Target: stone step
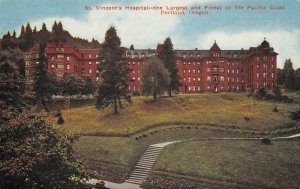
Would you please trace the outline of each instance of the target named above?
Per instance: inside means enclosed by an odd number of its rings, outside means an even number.
[[[139,185],[144,181],[129,180],[126,180],[125,182]]]

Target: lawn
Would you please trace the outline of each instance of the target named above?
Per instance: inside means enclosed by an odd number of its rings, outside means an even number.
[[[217,94],[176,95],[174,98],[160,98],[157,103],[152,103],[149,97],[134,97],[132,103],[127,106],[117,115],[112,114],[112,109],[108,108],[100,111],[96,110],[94,106],[88,106],[63,110],[63,115],[66,123],[61,127],[77,133],[88,135],[107,134],[121,134],[125,135],[131,133],[150,127],[157,124],[161,126],[179,122],[183,122],[195,124],[214,124],[225,127],[232,126],[244,129],[266,130],[275,128],[282,127],[291,122],[288,116],[290,111],[295,110],[299,104],[295,103],[288,104],[284,103],[279,103],[267,101],[258,101],[251,98],[247,97],[245,93],[219,93]],[[272,112],[274,105],[278,106],[279,112]],[[244,117],[249,117],[251,121],[245,121]]]
[[[204,181],[210,186],[212,182],[222,183],[221,188],[226,184],[233,188],[240,184],[244,186],[251,183],[254,188],[258,186],[267,187],[279,186],[279,188],[294,188],[299,180],[296,175],[300,174],[300,167],[299,152],[300,148],[299,141],[276,141],[270,146],[260,145],[260,141],[197,141],[203,139],[215,137],[261,137],[261,130],[274,130],[285,127],[293,122],[289,118],[290,111],[296,110],[299,106],[299,100],[294,103],[281,103],[269,101],[260,101],[247,97],[245,93],[219,93],[213,94],[178,95],[171,98],[160,98],[157,103],[152,102],[150,97],[133,97],[133,103],[127,106],[117,115],[112,114],[113,108],[97,111],[94,106],[85,106],[78,108],[66,109],[62,111],[65,123],[59,127],[82,135],[74,147],[76,152],[89,168],[98,172],[101,179],[117,182],[123,182],[130,173],[138,160],[149,145],[162,142],[180,140],[187,142],[169,146],[165,149],[156,164],[150,178],[159,177],[165,177],[179,181],[184,178],[189,183],[193,181],[197,183]],[[279,112],[272,112],[274,105],[278,106]],[[299,94],[291,94],[297,99]],[[244,117],[249,117],[250,121],[246,121]]]
[[[273,141],[271,145],[261,145],[259,141],[193,141],[181,143],[177,143],[166,147],[156,162],[152,176],[159,175],[168,175],[172,174],[180,177],[187,176],[199,182],[219,181],[220,182],[231,183],[234,189],[237,185],[243,185],[249,188],[293,188],[298,189],[300,185],[300,140],[292,140],[288,141]]]

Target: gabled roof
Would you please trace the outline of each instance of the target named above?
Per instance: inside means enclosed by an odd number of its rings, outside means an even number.
[[[210,51],[221,51],[220,47],[217,45],[216,40],[213,45],[210,49]]]

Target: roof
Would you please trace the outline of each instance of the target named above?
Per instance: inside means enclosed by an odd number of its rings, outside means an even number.
[[[210,49],[210,51],[221,51],[220,47],[217,45],[216,40],[213,45]]]

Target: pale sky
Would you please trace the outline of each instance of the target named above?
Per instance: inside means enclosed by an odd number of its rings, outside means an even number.
[[[278,67],[282,67],[285,59],[290,58],[294,64],[294,68],[300,68],[300,0],[115,0],[111,1],[105,0],[0,0],[0,34],[1,36],[8,31],[16,30],[19,34],[21,25],[30,22],[32,26],[37,26],[38,30],[44,21],[47,25],[48,29],[51,29],[54,20],[62,21],[64,28],[70,32],[73,36],[89,39],[95,38],[101,42],[103,41],[105,32],[109,26],[115,26],[122,41],[122,45],[128,47],[132,44],[137,48],[155,48],[157,44],[163,42],[166,37],[171,37],[174,44],[175,49],[209,49],[216,39],[221,49],[247,49],[251,46],[256,46],[260,44],[265,37],[279,54]],[[231,10],[209,11],[209,14],[200,16],[194,15],[176,16],[172,15],[166,16],[160,15],[158,11],[96,11],[96,5],[101,6],[186,6],[223,6],[231,6]],[[235,10],[235,6],[257,6],[266,6],[267,10]],[[270,6],[284,6],[285,10],[269,10]],[[92,6],[93,10],[89,11],[83,10],[86,5]]]

